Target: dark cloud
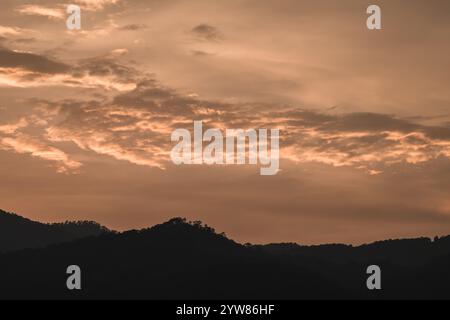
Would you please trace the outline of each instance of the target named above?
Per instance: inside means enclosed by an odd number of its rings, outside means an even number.
[[[145,29],[148,27],[144,24],[129,24],[118,28],[118,30],[125,31],[135,31]]]
[[[323,128],[326,130],[347,131],[347,130],[354,131],[373,131],[396,130],[404,132],[409,132],[417,129],[418,126],[405,120],[398,119],[390,115],[371,113],[352,113],[335,117],[334,121]]]
[[[65,64],[37,54],[13,51],[5,48],[0,48],[0,67],[13,68],[21,68],[29,70],[35,72],[50,74],[67,73],[71,69],[69,65]]]
[[[117,81],[126,83],[129,82],[135,82],[139,81],[139,77],[140,73],[134,68],[123,64],[118,62],[114,58],[104,57],[98,57],[96,58],[83,60],[79,62],[74,71],[81,73],[86,72],[92,76],[97,76],[101,77],[114,76]]]
[[[15,51],[5,48],[0,48],[0,68],[5,68],[2,73],[9,83],[27,87],[47,85],[52,86],[68,86],[76,88],[99,88],[119,90],[129,90],[135,87],[135,83],[146,77],[145,73],[137,71],[134,67],[119,62],[120,56],[128,52],[120,49],[113,51],[109,54],[87,59],[83,59],[76,61],[72,61],[70,64],[57,61],[43,54],[39,54]],[[22,69],[17,72],[10,70],[15,68]]]
[[[215,54],[210,53],[200,50],[191,50],[192,55],[194,56],[201,57],[212,56]]]
[[[430,138],[435,139],[450,140],[450,126],[428,126],[419,124],[406,119],[401,119],[393,115],[370,113],[350,113],[336,116],[331,120],[329,117],[321,127],[322,130],[327,131],[345,132],[348,131],[373,132],[393,131],[405,133],[421,132]]]
[[[191,31],[197,39],[207,41],[215,41],[213,42],[219,41],[223,39],[223,36],[221,32],[216,27],[206,24],[200,24],[193,28]]]

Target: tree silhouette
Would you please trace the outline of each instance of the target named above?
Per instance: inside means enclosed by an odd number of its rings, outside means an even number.
[[[8,235],[8,246],[16,249],[0,255],[0,298],[53,299],[226,299],[310,299],[318,298],[399,299],[415,298],[436,299],[450,299],[450,236],[445,237],[425,238],[381,241],[357,247],[339,244],[304,246],[292,243],[263,245],[241,244],[235,242],[199,221],[192,222],[180,217],[150,228],[119,233],[110,231],[94,222],[67,222],[56,224],[42,224],[11,214],[0,212],[0,228],[6,229],[4,225],[14,226],[15,233]],[[65,288],[65,269],[74,263],[82,267],[83,281],[83,290],[76,293]],[[366,267],[373,264],[381,266],[383,290],[368,291],[366,287]],[[22,242],[23,237],[42,245],[52,240],[52,244],[42,248],[18,250],[29,247],[29,242]],[[25,235],[29,230],[33,236]],[[60,237],[62,231],[66,237]]]

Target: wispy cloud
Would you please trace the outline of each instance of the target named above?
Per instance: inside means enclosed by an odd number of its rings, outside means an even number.
[[[77,88],[90,88],[115,92],[110,98],[100,101],[69,100],[49,102],[47,106],[54,113],[47,113],[44,121],[49,124],[45,129],[47,133],[39,138],[49,143],[58,142],[72,142],[82,149],[140,165],[162,168],[167,166],[171,146],[168,138],[172,130],[181,127],[191,129],[193,120],[203,120],[206,127],[229,128],[276,128],[281,130],[281,157],[297,163],[321,163],[337,167],[347,166],[366,170],[370,175],[380,174],[384,167],[400,163],[417,164],[441,157],[450,158],[450,128],[443,126],[426,126],[390,115],[375,113],[350,113],[334,114],[307,110],[288,105],[278,106],[271,103],[226,103],[218,101],[200,99],[190,94],[184,94],[163,85],[147,74],[123,63],[120,59],[129,52],[126,48],[116,49],[105,55],[82,60],[69,64],[38,54],[12,51],[4,48],[0,50],[0,85],[21,87],[62,86]],[[11,133],[21,129],[21,125],[26,124],[24,119],[21,123],[0,127],[0,132]]]
[[[0,24],[0,36],[17,36],[21,35],[26,31],[23,29],[18,27],[2,26]]]
[[[105,9],[104,8],[109,5],[113,5],[118,3],[122,0],[74,0],[75,2],[76,3],[80,5],[84,8],[88,10],[93,10],[93,11]]]
[[[72,173],[82,165],[81,163],[71,159],[68,155],[61,150],[42,142],[35,138],[22,134],[17,134],[13,137],[8,137],[0,138],[0,148],[13,151],[18,153],[29,154],[34,157],[36,157],[56,163],[55,165],[57,172],[64,173],[70,171]]]
[[[28,5],[23,5],[16,8],[16,10],[19,14],[26,15],[30,15],[46,17],[50,19],[59,20],[65,19],[65,15],[64,6],[52,7],[50,7],[30,4]]]
[[[28,126],[28,122],[26,118],[22,118],[17,121],[17,122],[9,124],[0,124],[0,133],[8,134],[12,134],[18,130],[19,129],[24,128]]]
[[[286,106],[280,107],[267,104],[234,104],[200,100],[187,95],[182,95],[151,80],[137,84],[136,89],[115,96],[112,101],[102,102],[67,101],[48,104],[49,109],[57,110],[57,117],[64,120],[48,127],[46,137],[51,141],[72,141],[81,148],[136,164],[164,168],[168,162],[171,145],[168,138],[172,130],[181,127],[191,129],[193,120],[203,120],[205,127],[230,128],[277,128],[281,130],[281,157],[297,163],[320,163],[338,167],[346,166],[366,170],[370,175],[380,174],[385,167],[400,163],[417,164],[441,157],[450,157],[450,127],[424,126],[388,115],[371,113],[355,113],[336,115],[315,112]],[[372,125],[361,125],[366,121]]]
[[[90,59],[85,59],[76,64],[71,65],[60,62],[43,55],[26,52],[14,51],[3,48],[0,48],[0,85],[4,86],[23,87],[62,86],[84,88],[103,88],[107,90],[116,90],[123,91],[135,88],[136,77],[138,74],[133,68],[119,64],[114,60],[127,53],[127,49],[122,49],[114,50],[108,55]]]

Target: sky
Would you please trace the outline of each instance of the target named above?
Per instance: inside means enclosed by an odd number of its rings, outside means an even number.
[[[94,220],[116,231],[148,227],[175,217],[200,220],[238,241],[255,243],[290,242],[313,244],[338,242],[357,244],[386,239],[450,234],[450,3],[446,0],[377,1],[233,0],[73,0],[69,2],[54,0],[2,0],[0,16],[0,208],[41,221]],[[171,132],[178,128],[191,129],[196,119],[211,128],[280,129],[280,173],[263,177],[254,165],[175,165],[170,161]],[[366,9],[371,3],[381,7],[382,30],[368,30]],[[81,30],[68,30],[66,8],[70,3],[81,7]]]

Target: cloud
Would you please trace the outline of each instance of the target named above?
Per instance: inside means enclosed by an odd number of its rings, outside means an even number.
[[[55,20],[61,20],[65,19],[66,15],[63,7],[62,6],[56,7],[50,7],[28,4],[30,5],[23,5],[16,8],[16,10],[19,14],[26,15],[31,15],[47,17],[47,18]]]
[[[36,157],[56,163],[56,168],[59,173],[64,173],[70,170],[72,173],[82,165],[81,163],[71,159],[68,155],[61,150],[44,143],[33,137],[22,134],[18,134],[13,137],[6,137],[0,138],[0,148],[13,151],[19,153],[29,154],[34,157]]]
[[[324,163],[336,166],[350,166],[367,169],[371,172],[380,172],[374,168],[378,166],[386,166],[404,162],[404,163],[417,164],[441,157],[448,157],[450,149],[450,139],[444,135],[437,137],[434,131],[449,132],[450,128],[420,125],[388,115],[371,113],[355,113],[330,116],[322,121],[311,121],[311,115],[307,114],[307,119],[302,117],[302,113],[299,113],[291,119],[285,122],[285,130],[288,134],[286,141],[287,146],[285,156],[297,162],[307,162],[312,161]],[[321,116],[317,114],[316,119]]]
[[[31,4],[21,5],[16,7],[15,11],[22,15],[37,16],[45,17],[51,20],[64,20],[67,16],[66,9],[68,5],[56,3],[52,6],[47,6],[35,4]],[[120,2],[120,0],[74,0],[73,3],[79,5],[82,10],[93,11],[101,11],[106,7],[110,5],[114,5]]]
[[[441,157],[450,158],[450,128],[445,126],[427,126],[390,115],[377,113],[330,113],[308,110],[288,105],[275,105],[271,103],[228,103],[210,100],[203,100],[190,94],[183,94],[169,87],[163,86],[151,76],[126,65],[119,60],[129,50],[117,49],[106,55],[81,60],[69,65],[40,55],[0,49],[0,79],[5,84],[23,86],[60,85],[78,88],[96,88],[118,92],[105,100],[67,100],[41,103],[53,112],[45,114],[46,134],[40,138],[50,143],[59,142],[72,142],[82,149],[140,165],[161,168],[167,168],[171,148],[170,133],[180,127],[191,129],[194,120],[203,120],[205,128],[216,127],[224,130],[228,128],[276,128],[281,130],[281,157],[299,164],[310,163],[320,163],[337,167],[350,167],[362,169],[372,175],[379,175],[386,167],[400,163],[419,164]],[[14,132],[21,127],[5,126],[2,132]]]
[[[69,71],[70,67],[66,64],[55,61],[41,55],[25,52],[14,51],[4,48],[0,48],[0,68],[18,68],[25,69],[29,71],[47,74],[52,74],[65,73]]]
[[[39,138],[49,143],[60,142],[72,142],[81,149],[140,165],[162,168],[167,168],[171,148],[170,133],[180,127],[191,129],[194,120],[203,120],[205,127],[232,128],[276,128],[281,130],[281,157],[299,164],[310,163],[320,163],[338,167],[350,167],[362,169],[373,175],[380,174],[385,168],[399,163],[418,164],[442,157],[450,158],[450,128],[446,126],[416,124],[411,120],[381,113],[357,112],[338,114],[308,110],[289,105],[277,105],[273,103],[229,103],[199,98],[162,85],[150,75],[124,63],[120,58],[129,53],[127,48],[115,49],[105,55],[64,63],[43,55],[0,48],[0,84],[20,87],[61,86],[99,89],[100,94],[109,89],[115,93],[102,100],[73,100],[54,101],[46,105],[56,112],[43,120],[49,124],[45,129],[47,133]],[[2,128],[2,132],[9,133],[22,129],[18,127],[7,126]],[[196,30],[204,35],[210,29],[202,27]]]
[[[25,31],[24,29],[17,27],[1,26],[0,24],[0,36],[17,36],[22,35]]]
[[[37,42],[37,39],[33,38],[20,38],[16,39],[12,39],[11,41],[16,44],[31,44]]]
[[[200,24],[195,27],[191,30],[192,34],[199,40],[206,41],[211,41],[215,42],[219,41],[223,39],[223,36],[221,32],[216,27],[206,24]]]
[[[92,151],[101,155],[108,155],[118,160],[127,161],[134,164],[155,167],[163,169],[169,158],[168,140],[170,124],[172,120],[168,118],[164,119],[146,111],[106,104],[100,104],[95,102],[87,103],[72,101],[57,105],[58,112],[57,117],[65,120],[47,128],[45,137],[54,142],[72,142],[82,149]]]
[[[81,6],[85,9],[93,11],[101,10],[110,5],[114,5],[120,2],[122,0],[74,0],[76,4],[80,5]]]
[[[144,24],[128,24],[121,27],[118,27],[118,30],[125,31],[135,31],[145,29],[148,27]]]
[[[0,124],[0,133],[8,134],[12,134],[18,130],[19,129],[24,128],[28,126],[28,122],[26,118],[20,118],[16,123],[8,124]]]
[[[59,62],[43,55],[27,52],[14,51],[4,48],[0,48],[0,85],[22,87],[61,86],[84,88],[102,88],[108,90],[116,90],[121,91],[135,89],[135,83],[140,75],[137,71],[131,68],[117,62],[116,59],[127,53],[127,49],[121,49],[115,50],[109,55],[88,59],[84,59],[75,64],[70,65],[65,63]]]
[[[35,31],[18,27],[6,26],[0,26],[0,44],[3,43],[0,47],[1,50],[6,44],[21,45],[28,45],[37,42],[36,36],[36,32]]]
[[[54,142],[69,141],[84,149],[140,165],[165,168],[169,162],[169,153],[171,149],[170,134],[174,129],[181,128],[192,129],[193,120],[203,120],[205,128],[215,127],[224,130],[228,128],[277,128],[281,130],[280,139],[281,157],[297,163],[320,163],[337,167],[351,167],[364,170],[371,175],[378,175],[387,167],[402,163],[413,165],[440,158],[450,158],[450,145],[449,128],[434,126],[424,126],[388,115],[371,113],[355,113],[335,115],[315,112],[287,106],[277,106],[253,103],[241,104],[224,103],[202,100],[162,86],[152,79],[148,79],[137,84],[135,89],[115,96],[111,101],[103,102],[70,101],[48,104],[52,109],[56,108],[58,119],[64,119],[47,128],[47,138]]]

